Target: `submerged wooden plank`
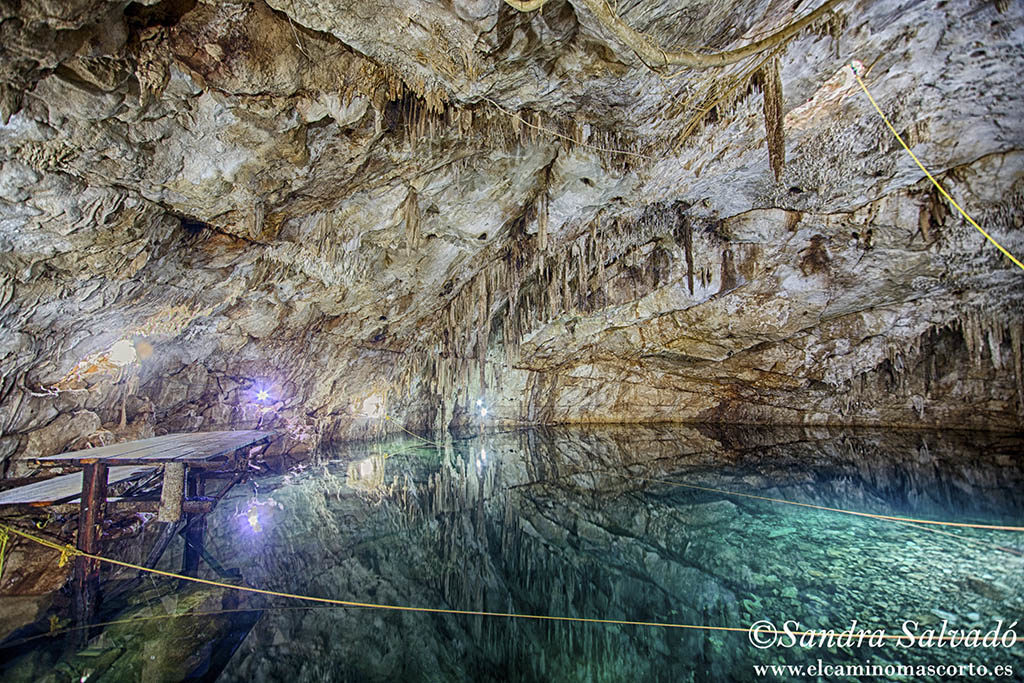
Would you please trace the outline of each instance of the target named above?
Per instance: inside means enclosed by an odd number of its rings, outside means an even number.
[[[25,504],[45,505],[65,502],[78,498],[82,492],[83,478],[82,472],[62,476],[0,492],[0,505]],[[108,470],[107,484],[112,485],[129,479],[139,474],[153,470],[153,466],[147,467],[134,465],[113,467]]]

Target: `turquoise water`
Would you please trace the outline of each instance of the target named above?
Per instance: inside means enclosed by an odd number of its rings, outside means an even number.
[[[273,590],[386,605],[687,625],[699,628],[595,623],[325,606],[262,596],[235,597],[211,587],[180,589],[169,580],[151,579],[120,603],[108,605],[107,616],[147,616],[149,622],[108,627],[92,644],[93,680],[352,681],[458,681],[469,680],[634,681],[811,680],[866,680],[858,674],[873,673],[876,680],[952,680],[934,667],[963,667],[966,675],[986,667],[983,679],[1024,680],[1024,642],[1008,647],[923,646],[929,631],[989,632],[1024,631],[1024,534],[1008,531],[920,526],[792,505],[738,494],[894,516],[1016,526],[1024,525],[1024,459],[1019,438],[973,433],[664,427],[527,430],[432,446],[411,438],[326,451],[314,465],[236,488],[214,513],[207,546],[222,565],[240,568],[245,584]],[[798,630],[903,634],[900,642],[818,642],[780,646],[766,633],[728,632],[698,627],[721,626],[745,629],[765,622]],[[31,681],[59,667],[40,646],[10,663],[7,672]],[[816,672],[785,670],[761,675],[757,666],[832,667]],[[83,654],[63,655],[70,674],[82,672]],[[173,570],[180,550],[171,549],[165,563]],[[161,618],[170,614],[219,612],[213,615]]]

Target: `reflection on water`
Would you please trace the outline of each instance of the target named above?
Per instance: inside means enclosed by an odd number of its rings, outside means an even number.
[[[765,619],[779,626],[790,619],[804,629],[881,629],[899,635],[904,622],[917,637],[941,628],[989,632],[1024,620],[1024,534],[1010,531],[918,526],[783,504],[767,498],[888,515],[1004,525],[1024,524],[1022,441],[1002,435],[877,431],[632,426],[627,428],[534,430],[492,435],[436,448],[409,440],[340,449],[304,472],[259,480],[259,494],[240,488],[219,507],[210,526],[210,548],[242,571],[247,584],[281,591],[379,604],[743,628]],[[256,596],[245,598],[245,607],[266,609],[220,673],[223,681],[418,680],[758,680],[754,665],[957,665],[1014,666],[1013,680],[1024,675],[1024,646],[960,648],[835,643],[814,648],[753,647],[747,633],[315,606]],[[125,668],[111,667],[97,680],[128,680]],[[188,673],[165,666],[165,676],[182,678]],[[848,671],[824,679],[859,680]]]

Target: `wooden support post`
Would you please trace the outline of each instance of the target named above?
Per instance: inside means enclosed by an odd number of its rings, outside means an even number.
[[[107,486],[108,466],[98,463],[84,463],[83,482],[78,523],[77,549],[87,553],[99,554]],[[76,626],[82,627],[75,631],[77,644],[83,644],[88,641],[89,633],[88,625],[93,621],[99,601],[99,583],[100,565],[98,560],[77,556],[75,562],[73,584],[73,614]]]
[[[197,576],[200,559],[203,553],[204,540],[206,525],[206,518],[204,514],[187,513],[184,537],[185,543],[182,572],[186,576]],[[205,495],[205,478],[201,470],[190,472],[188,479],[188,492],[189,498],[196,498]]]
[[[158,512],[157,521],[164,522],[176,522],[181,519],[182,507],[184,495],[185,473],[185,464],[181,462],[169,462],[165,464],[162,485],[160,507]]]

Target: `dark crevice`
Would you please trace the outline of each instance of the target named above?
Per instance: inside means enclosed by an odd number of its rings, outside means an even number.
[[[138,3],[130,3],[124,10],[125,20],[130,30],[137,31],[154,26],[169,27],[177,25],[181,18],[196,6],[197,0],[165,0],[152,5],[145,5]]]

